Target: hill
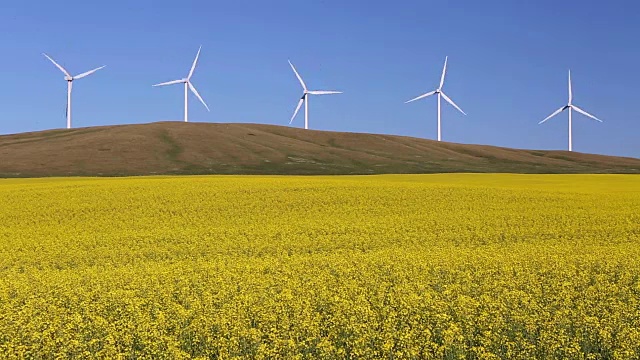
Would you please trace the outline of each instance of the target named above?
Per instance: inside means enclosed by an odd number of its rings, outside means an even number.
[[[539,173],[640,173],[640,159],[555,151],[522,150],[490,146],[458,144],[400,136],[306,130],[296,128],[258,124],[237,124],[158,122],[148,124],[107,126],[34,132],[0,136],[0,177],[77,176],[115,176],[165,174],[366,174],[389,173],[484,172]]]

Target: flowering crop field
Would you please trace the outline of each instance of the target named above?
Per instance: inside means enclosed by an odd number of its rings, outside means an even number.
[[[0,179],[0,352],[3,358],[109,358],[114,359],[265,358],[512,359],[640,359],[640,177],[631,175],[547,175],[449,174],[322,177],[212,176],[118,178]]]

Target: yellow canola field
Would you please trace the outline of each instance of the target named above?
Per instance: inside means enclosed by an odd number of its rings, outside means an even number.
[[[190,358],[321,359],[350,358],[433,359],[623,359],[640,358],[640,177],[629,175],[537,175],[457,174],[326,177],[278,177],[222,176],[0,180],[0,352],[2,358],[31,358],[186,359]]]

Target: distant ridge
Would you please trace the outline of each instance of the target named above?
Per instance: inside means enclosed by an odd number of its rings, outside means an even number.
[[[539,173],[640,173],[640,159],[555,151],[522,150],[480,145],[465,145],[401,136],[306,130],[295,128],[261,124],[157,122],[148,124],[107,126],[34,132],[0,136],[0,177],[85,176],[117,176],[179,174],[293,174],[303,175],[410,173],[482,172]]]

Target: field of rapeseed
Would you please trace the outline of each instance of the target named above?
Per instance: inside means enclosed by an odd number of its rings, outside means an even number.
[[[0,180],[0,352],[3,358],[110,358],[114,359],[265,358],[510,359],[640,359],[640,180],[639,176],[597,175],[459,175],[319,177],[155,177],[144,178]]]

